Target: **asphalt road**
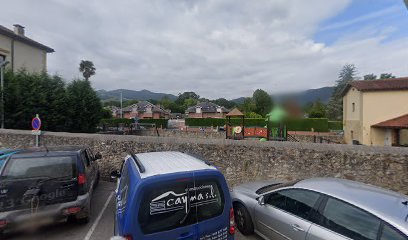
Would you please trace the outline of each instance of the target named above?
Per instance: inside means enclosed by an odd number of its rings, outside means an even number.
[[[90,222],[85,225],[78,225],[74,223],[64,222],[43,228],[33,233],[17,233],[7,234],[0,239],[9,240],[56,240],[54,239],[63,240],[109,240],[113,234],[113,230],[114,208],[115,210],[113,192],[116,184],[107,182],[100,182],[100,184],[94,192],[92,206],[92,217]],[[261,238],[254,236],[245,237],[238,232],[236,236],[236,240],[260,240]]]

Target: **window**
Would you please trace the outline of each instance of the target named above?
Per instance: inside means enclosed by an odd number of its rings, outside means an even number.
[[[380,220],[374,216],[358,208],[339,200],[329,198],[321,216],[320,217],[319,224],[324,227],[340,234],[349,238],[357,240],[376,240],[378,232],[380,225]]]
[[[284,190],[273,193],[267,198],[266,202],[267,204],[283,210],[293,214],[304,219],[309,220],[312,213],[314,209],[314,206],[321,195],[312,191],[297,189],[291,189],[289,190]]]
[[[0,54],[0,62],[5,61],[6,57],[4,55]]]
[[[63,156],[59,157],[40,157],[42,158],[34,157],[30,158],[10,159],[6,165],[3,173],[3,177],[7,179],[10,178],[24,178],[47,177],[62,177],[67,176],[71,177],[75,175],[74,161],[73,157],[67,156]]]
[[[352,112],[355,112],[355,103],[352,103]]]
[[[194,183],[193,179],[185,179],[182,182],[172,181],[168,183],[159,182],[153,185],[147,186],[143,192],[138,216],[139,224],[144,234],[149,234],[162,231],[165,231],[193,224],[221,215],[223,213],[225,201],[222,189],[216,179],[206,179],[198,180]]]
[[[385,224],[383,228],[380,240],[407,240],[408,238],[408,237],[404,236],[396,230],[390,226],[386,224]]]
[[[89,167],[90,165],[90,160],[88,156],[85,151],[82,151],[81,153],[81,157],[83,162],[85,166],[85,167]]]
[[[117,203],[118,205],[118,210],[124,211],[123,210],[126,208],[129,190],[130,181],[128,168],[129,164],[126,161],[122,167],[119,188],[119,198]]]

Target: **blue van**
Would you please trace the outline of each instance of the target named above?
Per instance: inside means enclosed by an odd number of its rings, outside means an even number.
[[[153,240],[234,240],[235,226],[233,208],[229,191],[225,178],[220,171],[203,160],[187,154],[178,152],[149,152],[151,153],[132,154],[126,157],[120,170],[111,172],[111,178],[118,178],[116,193],[116,206],[114,239]]]

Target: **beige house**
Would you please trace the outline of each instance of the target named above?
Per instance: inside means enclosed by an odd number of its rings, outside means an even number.
[[[55,51],[51,48],[33,40],[25,36],[24,27],[16,24],[13,31],[5,27],[0,25],[0,61],[5,60],[9,61],[11,63],[7,66],[14,71],[24,68],[29,72],[39,72],[47,70],[47,53],[51,53]]]
[[[408,146],[408,77],[403,78],[380,80],[374,80],[354,81],[349,84],[343,92],[343,124],[345,143],[358,143],[366,145],[387,146]]]

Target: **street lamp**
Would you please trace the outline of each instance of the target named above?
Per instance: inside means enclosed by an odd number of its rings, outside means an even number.
[[[1,62],[0,63],[0,71],[1,89],[1,129],[4,129],[4,116],[5,112],[4,105],[4,74],[5,66],[10,62],[8,61],[3,61]]]

